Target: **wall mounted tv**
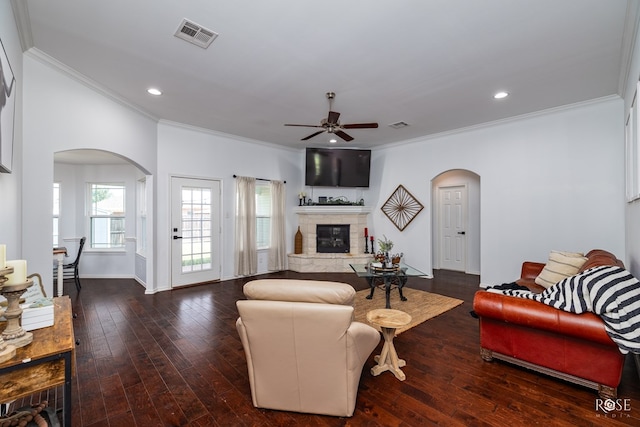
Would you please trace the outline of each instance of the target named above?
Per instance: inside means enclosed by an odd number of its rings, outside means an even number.
[[[305,185],[310,186],[341,187],[369,187],[370,171],[371,150],[349,149],[307,148],[306,152]]]

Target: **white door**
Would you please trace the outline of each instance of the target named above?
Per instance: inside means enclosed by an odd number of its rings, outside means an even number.
[[[466,235],[467,213],[467,190],[466,186],[454,186],[452,187],[442,187],[439,189],[440,199],[440,268],[445,269],[459,271],[465,271],[466,265]]]
[[[221,260],[219,248],[220,244],[220,181],[213,180],[171,177],[171,267],[172,287],[177,287],[192,284],[220,280],[221,274],[220,270]]]

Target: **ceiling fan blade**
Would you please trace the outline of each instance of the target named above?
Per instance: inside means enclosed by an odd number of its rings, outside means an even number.
[[[334,133],[341,138],[346,141],[352,141],[354,138],[344,132],[340,130],[336,131]]]
[[[284,126],[289,126],[304,127],[308,127],[321,128],[324,126],[318,125],[312,125],[294,124],[284,124]]]
[[[378,123],[357,123],[355,124],[345,124],[341,125],[342,128],[347,129],[359,129],[374,128],[378,128]]]
[[[339,112],[329,111],[327,121],[327,123],[331,124],[335,124],[337,123],[340,116],[340,114]]]
[[[306,137],[301,139],[301,141],[309,140],[310,139],[326,131],[322,130],[314,133]]]

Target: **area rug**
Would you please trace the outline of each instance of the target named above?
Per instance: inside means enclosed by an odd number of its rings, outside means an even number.
[[[397,289],[392,290],[390,296],[390,302],[391,308],[403,311],[407,313],[411,316],[412,320],[409,324],[396,330],[396,335],[418,325],[423,322],[446,312],[462,304],[462,300],[428,292],[405,287],[402,292],[408,301],[401,301]],[[366,296],[370,294],[370,289],[362,290],[356,293],[354,305],[355,320],[362,323],[369,324],[366,319],[367,312],[374,309],[385,308],[385,293],[383,289],[376,288],[372,300],[366,299]]]

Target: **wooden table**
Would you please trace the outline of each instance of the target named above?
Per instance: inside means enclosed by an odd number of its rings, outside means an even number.
[[[407,378],[400,368],[406,366],[405,360],[399,359],[393,344],[393,340],[396,328],[404,326],[411,322],[411,316],[404,312],[392,309],[375,309],[367,313],[367,321],[372,324],[379,326],[381,328],[384,340],[384,344],[380,355],[373,357],[378,364],[371,369],[371,374],[376,376],[385,371],[391,371],[399,380],[403,381]]]
[[[53,249],[53,256],[56,261],[58,266],[57,273],[57,289],[56,296],[62,296],[63,292],[63,270],[64,258],[67,254],[67,250],[66,247],[58,247]]]
[[[54,304],[54,326],[33,330],[33,342],[25,347],[16,349],[16,357],[0,364],[0,402],[6,402],[28,396],[32,394],[64,384],[63,426],[71,426],[71,390],[72,378],[75,372],[75,342],[72,321],[71,303],[69,296],[53,298]]]

